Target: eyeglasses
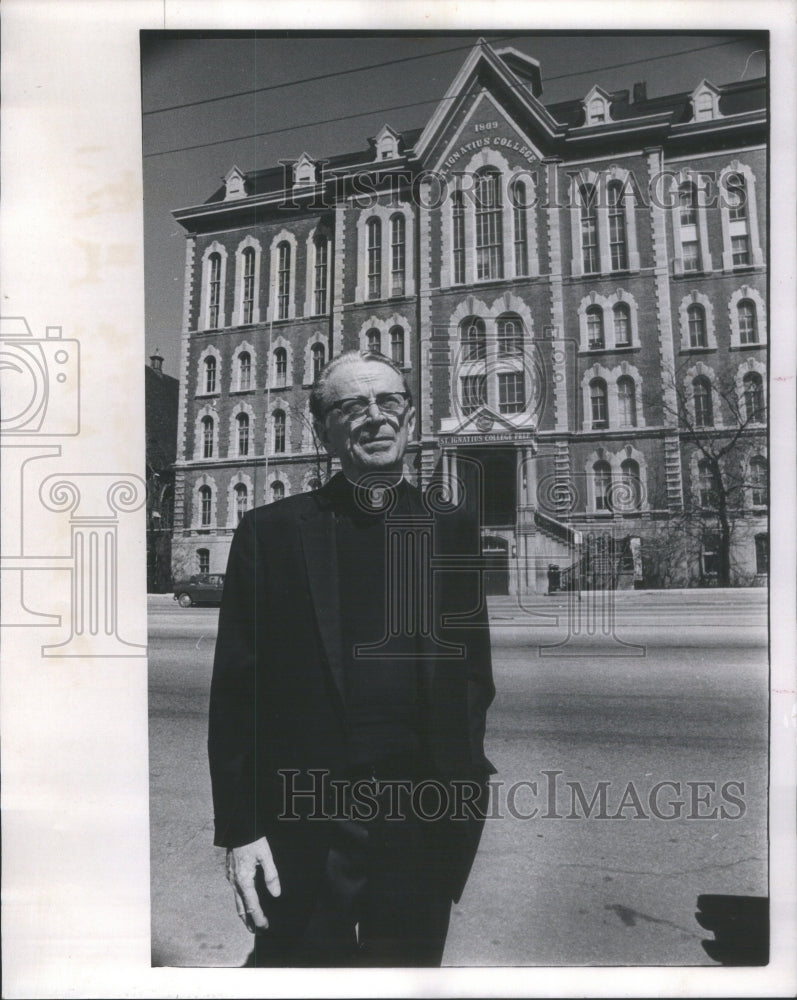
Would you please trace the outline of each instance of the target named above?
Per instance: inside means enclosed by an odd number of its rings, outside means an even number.
[[[339,410],[345,419],[356,419],[366,414],[372,405],[376,405],[382,413],[398,416],[403,415],[409,396],[409,392],[399,392],[381,393],[372,398],[361,396],[344,398],[336,401],[327,408],[325,415],[334,410]]]

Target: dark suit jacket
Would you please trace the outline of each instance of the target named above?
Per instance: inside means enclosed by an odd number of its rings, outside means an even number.
[[[332,485],[247,512],[235,533],[230,552],[221,607],[210,702],[209,751],[215,818],[215,844],[227,847],[241,846],[266,835],[280,876],[286,927],[301,918],[311,901],[326,858],[328,825],[317,820],[290,821],[277,819],[284,806],[284,786],[280,771],[322,769],[337,777],[345,776],[343,677]],[[485,714],[494,695],[486,607],[481,600],[478,570],[456,567],[434,574],[435,618],[471,613],[467,623],[437,624],[437,637],[464,650],[459,657],[424,657],[420,664],[424,711],[423,730],[430,760],[430,778],[484,782],[493,769],[483,754]],[[478,524],[462,510],[434,514],[433,535],[436,556],[478,555]],[[481,821],[444,823],[451,868],[450,888],[453,899],[459,898],[479,842]],[[430,518],[419,492],[409,487],[410,506],[420,518]]]

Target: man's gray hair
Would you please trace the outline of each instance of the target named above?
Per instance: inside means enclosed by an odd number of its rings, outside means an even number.
[[[358,361],[376,362],[385,365],[401,377],[406,392],[408,396],[408,403],[412,406],[412,394],[403,370],[389,358],[381,353],[366,351],[350,350],[342,353],[333,358],[319,373],[315,380],[310,393],[309,404],[312,416],[317,420],[323,420],[326,412],[326,406],[324,395],[328,380],[337,368],[343,365]]]

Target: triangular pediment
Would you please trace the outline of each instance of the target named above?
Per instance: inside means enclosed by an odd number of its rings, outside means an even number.
[[[225,189],[225,200],[234,200],[246,197],[245,182],[245,174],[234,164],[224,177]]]
[[[481,39],[470,53],[415,145],[415,153],[429,169],[457,169],[461,160],[481,148],[503,150],[521,164],[540,160],[563,133],[564,127],[556,122],[536,95],[542,89],[534,69],[536,61],[514,51],[503,58]]]
[[[516,425],[485,404],[465,417],[453,433],[467,434],[493,432],[512,431],[517,429]]]

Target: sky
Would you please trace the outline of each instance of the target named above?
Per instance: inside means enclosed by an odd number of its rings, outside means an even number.
[[[363,148],[386,122],[399,131],[425,125],[480,33],[277,34],[217,32],[143,32],[141,37],[144,215],[147,357],[157,349],[164,358],[164,371],[178,377],[185,257],[185,232],[170,214],[175,209],[203,203],[216,190],[232,164],[249,173],[297,157],[305,150],[316,159]],[[500,33],[481,33],[492,46],[512,46],[540,61],[544,104],[583,97],[595,83],[608,91],[631,88],[644,80],[649,98],[693,89],[704,77],[717,85],[766,75],[766,37],[749,33]]]

